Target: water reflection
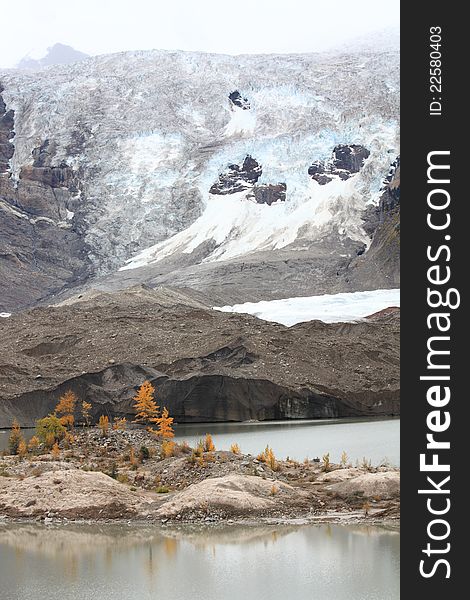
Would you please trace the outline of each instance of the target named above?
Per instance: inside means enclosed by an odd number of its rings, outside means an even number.
[[[399,535],[397,530],[366,526],[319,525],[315,526],[267,526],[245,527],[237,526],[160,528],[128,526],[52,526],[3,524],[0,528],[0,589],[2,600],[27,600],[35,598],[105,600],[117,598],[128,600],[154,598],[158,595],[177,600],[227,600],[238,597],[244,600],[284,600],[289,597],[298,600],[394,600],[399,599]]]

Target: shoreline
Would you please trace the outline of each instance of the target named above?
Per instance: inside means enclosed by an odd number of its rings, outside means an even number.
[[[371,522],[399,521],[399,469],[386,465],[374,467],[366,460],[353,466],[345,456],[342,465],[330,463],[328,454],[319,459],[299,461],[277,459],[269,446],[257,456],[241,453],[236,444],[231,451],[216,450],[209,435],[195,449],[184,443],[163,443],[145,429],[112,430],[104,437],[96,427],[74,431],[74,442],[51,453],[43,449],[24,457],[5,455],[0,458],[0,520],[11,519],[47,522],[73,522],[80,521],[103,522],[190,523],[247,522],[254,519],[258,522],[287,522],[293,519],[303,522]]]

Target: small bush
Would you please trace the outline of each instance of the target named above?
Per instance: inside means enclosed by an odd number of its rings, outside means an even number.
[[[233,454],[239,455],[241,453],[239,445],[236,443],[235,443],[231,445],[230,450]]]
[[[28,446],[28,450],[33,453],[37,451],[39,447],[40,443],[40,441],[38,437],[34,435],[29,441]]]
[[[20,458],[24,458],[27,454],[28,451],[26,443],[23,438],[21,440],[18,445],[18,448],[17,453]]]
[[[161,485],[157,487],[156,490],[157,493],[169,493],[170,489],[165,485]]]
[[[174,441],[170,440],[164,440],[162,443],[161,450],[161,454],[162,458],[168,458],[174,456],[175,452],[175,449],[176,445]]]
[[[272,496],[276,495],[279,491],[279,487],[278,489],[273,483],[273,486],[271,488],[270,493]]]
[[[118,482],[123,483],[121,484],[126,484],[129,482],[129,478],[127,474],[125,473],[119,473],[116,478]]]
[[[141,462],[150,458],[150,453],[149,449],[145,446],[141,446],[140,451],[140,456]]]
[[[189,454],[193,451],[192,450],[187,441],[183,441],[179,446],[180,450],[183,454]]]
[[[57,460],[59,457],[60,453],[60,449],[57,440],[53,445],[51,451],[52,457],[53,455],[54,460]]]
[[[323,466],[323,471],[326,472],[330,471],[331,465],[330,461],[330,457],[329,453],[325,453],[322,458]]]
[[[107,415],[101,415],[99,419],[99,421],[98,426],[101,431],[103,437],[107,437],[109,428],[109,419]]]
[[[126,429],[127,421],[125,417],[123,418],[119,418],[115,417],[113,422],[112,429],[115,430],[124,430]]]
[[[343,469],[344,468],[345,468],[348,463],[348,461],[349,459],[347,454],[344,450],[341,455],[340,463]]]
[[[273,450],[267,445],[263,453],[259,454],[257,458],[261,462],[265,463],[268,466],[275,471],[279,470],[279,466],[276,460]]]
[[[204,452],[212,452],[216,450],[211,434],[207,433],[203,442],[203,448]]]

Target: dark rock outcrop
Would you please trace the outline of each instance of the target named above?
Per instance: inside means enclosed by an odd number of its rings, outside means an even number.
[[[242,96],[238,90],[235,90],[229,94],[229,99],[233,105],[243,109],[244,110],[249,110],[250,108],[250,103],[247,98],[242,97]]]
[[[384,183],[383,191],[377,206],[370,206],[364,214],[364,227],[372,239],[370,246],[366,252],[356,258],[348,265],[345,276],[356,284],[362,285],[371,284],[377,287],[384,287],[395,288],[400,286],[400,156],[392,164]]]
[[[125,292],[93,295],[66,306],[37,308],[0,321],[0,355],[0,427],[8,427],[15,416],[24,425],[32,425],[36,419],[51,411],[62,391],[72,389],[84,400],[92,402],[94,417],[102,414],[131,416],[134,390],[147,378],[156,386],[159,404],[167,406],[178,422],[252,420],[399,414],[399,313],[367,322],[328,324],[317,321],[302,323],[289,328],[245,315],[224,313],[205,308],[203,304],[172,290],[136,288]]]
[[[10,140],[15,136],[14,127],[14,112],[12,109],[8,110],[2,96],[4,89],[0,82],[0,177],[9,177],[9,162],[14,153],[14,146]]]
[[[229,165],[226,173],[220,174],[217,182],[212,185],[209,191],[213,194],[225,195],[240,192],[251,188],[258,180],[262,173],[262,167],[255,159],[248,155],[244,160],[242,165],[234,164]]]
[[[333,150],[331,159],[327,161],[316,161],[308,168],[308,174],[322,186],[332,181],[334,177],[338,177],[342,180],[347,180],[354,174],[359,172],[363,165],[365,160],[369,157],[370,153],[364,146],[351,144],[345,145],[337,145]]]
[[[0,278],[2,282],[2,292],[0,302],[0,311],[11,312],[35,303],[45,296],[50,295],[73,283],[78,283],[86,278],[90,265],[85,244],[80,232],[74,223],[74,212],[80,209],[80,175],[64,162],[54,163],[55,144],[46,139],[41,145],[33,150],[33,163],[22,167],[18,181],[14,182],[7,169],[0,173]],[[5,157],[11,154],[11,149],[1,155]],[[4,124],[6,115],[13,115],[11,110],[4,114]]]
[[[247,198],[254,201],[259,204],[267,204],[269,206],[278,201],[286,201],[286,193],[287,187],[285,183],[279,183],[277,184],[265,184],[255,185],[252,190],[247,196]]]

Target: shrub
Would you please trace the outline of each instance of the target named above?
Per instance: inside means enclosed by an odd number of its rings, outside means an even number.
[[[51,451],[52,457],[53,455],[54,460],[57,460],[59,457],[60,453],[60,449],[57,440],[53,445]]]
[[[278,488],[273,484],[271,488],[270,493],[273,497],[275,495],[279,492],[279,488]]]
[[[9,437],[9,450],[11,455],[17,455],[20,443],[24,441],[21,433],[21,429],[18,422],[15,418],[12,424],[12,430]]]
[[[340,463],[343,469],[344,468],[345,468],[348,462],[348,456],[346,452],[344,450],[341,455]]]
[[[40,442],[39,438],[35,435],[29,440],[28,447],[29,451],[31,452],[35,452],[38,450],[40,443]]]
[[[103,437],[107,437],[109,428],[109,419],[107,415],[101,415],[99,419],[99,421],[98,426],[101,431]]]
[[[323,470],[324,472],[328,472],[330,469],[331,465],[330,461],[330,457],[329,453],[327,453],[322,457],[323,465]]]
[[[212,452],[216,450],[215,446],[213,442],[211,434],[207,433],[203,442],[203,450],[206,452]]]
[[[24,458],[26,455],[28,450],[27,447],[26,442],[23,440],[25,439],[21,439],[18,445],[17,453],[20,458]]]
[[[58,417],[54,414],[51,414],[37,421],[36,430],[37,435],[46,448],[51,449],[55,442],[61,441],[65,437],[66,429]]]
[[[257,459],[262,462],[269,466],[273,471],[279,470],[279,466],[276,460],[273,450],[268,445],[262,453],[258,455]]]
[[[119,418],[115,417],[113,422],[112,429],[115,430],[126,430],[127,420],[125,417],[121,418]]]
[[[129,478],[127,474],[125,473],[119,473],[116,478],[118,482],[123,483],[121,484],[126,484],[129,482]]]
[[[231,445],[230,450],[233,454],[239,455],[241,451],[239,445],[236,443],[235,443]]]
[[[149,449],[145,446],[141,446],[139,454],[140,454],[140,460],[142,461],[146,460],[150,458],[150,453]]]
[[[115,462],[113,461],[111,465],[111,468],[109,473],[108,473],[111,478],[116,479],[117,479],[118,474],[117,470],[117,466]]]
[[[139,461],[138,460],[135,455],[135,452],[133,447],[131,445],[129,452],[129,461],[132,467],[136,469]]]
[[[169,489],[166,485],[161,485],[157,487],[156,490],[157,493],[169,493],[170,490]]]
[[[179,446],[181,452],[185,454],[189,454],[193,451],[192,450],[187,441],[183,441]]]
[[[175,452],[175,447],[176,445],[174,441],[170,440],[164,440],[162,444],[161,450],[161,454],[162,458],[166,458],[174,456]]]

